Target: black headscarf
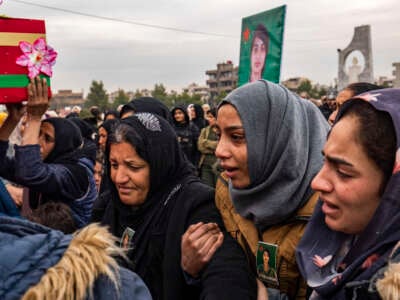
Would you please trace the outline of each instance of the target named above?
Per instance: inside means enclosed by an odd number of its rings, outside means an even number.
[[[83,156],[88,158],[95,165],[97,146],[94,138],[95,136],[95,132],[92,126],[90,125],[86,122],[79,118],[69,118],[68,120],[75,124],[80,130],[83,140],[83,145],[82,152]]]
[[[193,107],[195,111],[196,116],[194,119],[190,120],[198,127],[199,131],[201,131],[201,129],[207,126],[207,122],[204,118],[204,112],[202,108],[199,104],[193,104]]]
[[[104,121],[99,127],[99,128],[103,128],[106,130],[108,138],[113,133],[115,128],[117,127],[120,122],[120,119],[111,119]],[[110,182],[106,180],[102,179],[107,177],[109,173],[109,172],[108,168],[104,168],[104,170],[99,190],[99,195],[101,195],[109,190]]]
[[[105,129],[108,135],[112,134],[114,128],[120,123],[120,119],[110,119],[105,121],[98,127],[101,128],[101,127]]]
[[[141,97],[131,101],[125,105],[123,107],[121,111],[121,117],[125,113],[129,111],[133,111],[135,113],[143,113],[145,112],[155,114],[162,117],[167,120],[172,125],[172,119],[168,107],[164,103],[157,99],[152,97]]]
[[[55,134],[55,144],[53,149],[48,156],[44,161],[46,163],[76,163],[82,154],[80,150],[83,143],[82,135],[78,127],[74,123],[69,120],[62,118],[49,118],[42,121],[42,123],[49,123],[54,126]]]
[[[78,164],[80,158],[84,157],[82,150],[83,141],[82,136],[78,127],[68,119],[60,118],[49,118],[42,121],[42,123],[49,123],[54,127],[55,137],[55,142],[53,150],[49,154],[43,162],[49,164],[62,164],[73,174],[81,186],[83,191],[88,185],[88,176],[85,167]],[[29,192],[29,202],[31,208],[36,208],[39,204],[39,199],[42,198],[41,203],[45,203],[49,200],[54,200],[52,195],[48,195],[44,194],[40,197],[41,191],[30,189]]]
[[[108,119],[106,118],[110,115],[114,116],[117,120],[119,117],[119,112],[115,110],[110,110],[106,112],[104,118],[106,120]]]
[[[189,116],[186,110],[183,106],[177,106],[173,108],[172,109],[170,115],[173,121],[173,125],[177,127],[184,127],[188,126],[188,125],[190,121]],[[185,123],[181,123],[176,121],[174,117],[175,111],[178,110],[179,110],[183,112],[185,119]]]
[[[129,136],[127,142],[133,146],[140,157],[146,161],[150,167],[150,189],[145,201],[142,205],[133,207],[122,203],[119,198],[118,193],[109,175],[106,179],[110,181],[110,195],[112,203],[112,211],[108,210],[105,223],[110,226],[111,232],[119,238],[127,227],[135,230],[134,243],[137,246],[134,254],[129,253],[130,257],[134,256],[135,260],[139,260],[146,248],[150,235],[150,228],[163,221],[166,217],[163,213],[166,209],[166,202],[173,189],[181,182],[190,178],[194,171],[192,167],[181,150],[174,131],[166,120],[156,115],[148,113],[139,113],[122,120],[120,125],[116,128],[115,133],[108,140],[106,151],[106,164],[109,173],[110,171],[109,159],[110,149],[110,145],[120,140],[119,136],[125,126],[133,129],[134,134]]]

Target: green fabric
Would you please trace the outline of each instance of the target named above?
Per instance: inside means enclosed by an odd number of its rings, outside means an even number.
[[[269,45],[266,58],[264,72],[263,70],[262,78],[275,83],[279,83],[280,79],[280,74],[282,51],[284,26],[286,10],[286,5],[284,5],[274,9],[250,16],[242,19],[242,29],[240,49],[240,61],[238,75],[238,87],[248,82],[250,78],[251,64],[250,62],[251,56],[252,41],[256,27],[260,24],[265,26],[269,34]]]
[[[19,75],[12,74],[14,75],[0,75],[0,88],[16,88],[25,87],[29,84],[30,80],[28,76],[23,74],[17,74]],[[50,86],[50,79],[48,76],[42,75],[38,75],[42,78],[46,78],[47,82],[47,85]]]

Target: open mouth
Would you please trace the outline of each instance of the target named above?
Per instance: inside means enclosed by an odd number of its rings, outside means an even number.
[[[224,167],[225,173],[226,175],[231,178],[234,177],[234,176],[238,171],[240,169],[236,168],[226,167],[225,169]]]
[[[324,201],[323,199],[323,203],[322,210],[325,215],[334,215],[338,213],[339,211],[339,207],[336,205],[335,205],[328,201]]]

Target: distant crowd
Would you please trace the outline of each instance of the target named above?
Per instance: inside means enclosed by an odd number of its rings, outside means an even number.
[[[90,107],[91,118],[81,118],[79,106],[61,115],[49,110],[50,102],[46,81],[38,77],[29,82],[27,102],[7,104],[7,113],[0,115],[0,271],[0,299],[147,299],[400,299],[400,155],[400,89],[384,89],[369,83],[357,82],[334,94],[315,100],[304,94],[298,95],[281,86],[261,79],[233,90],[215,108],[205,104],[178,105],[170,109],[160,100],[150,97],[135,98],[115,111],[101,112],[98,107]]]

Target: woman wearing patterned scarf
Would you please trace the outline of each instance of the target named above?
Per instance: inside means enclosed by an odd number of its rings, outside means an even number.
[[[399,158],[400,136],[400,89],[384,89],[369,92],[358,96],[346,102],[340,110],[323,150],[325,161],[323,167],[313,180],[312,187],[321,194],[312,218],[298,247],[296,255],[300,269],[308,284],[313,290],[312,299],[377,299],[376,282],[380,293],[385,295],[386,299],[398,299],[400,286],[397,278],[378,280],[380,276],[374,276],[377,271],[386,265],[393,248],[400,239],[400,163]]]
[[[106,167],[110,176],[106,178],[110,183],[110,200],[101,223],[109,226],[113,234],[121,239],[121,246],[127,249],[127,255],[130,263],[128,267],[140,275],[149,288],[154,299],[194,299],[211,297],[217,299],[254,299],[255,284],[246,265],[246,260],[241,250],[232,239],[219,233],[216,226],[224,226],[213,203],[214,191],[193,175],[194,170],[182,152],[173,129],[165,119],[150,113],[138,113],[133,116],[123,119],[109,139],[106,148]],[[209,231],[196,241],[209,244],[222,245],[214,258],[197,278],[199,284],[189,285],[191,278],[186,278],[181,266],[181,238],[187,227],[200,222],[212,223],[205,227]]]

